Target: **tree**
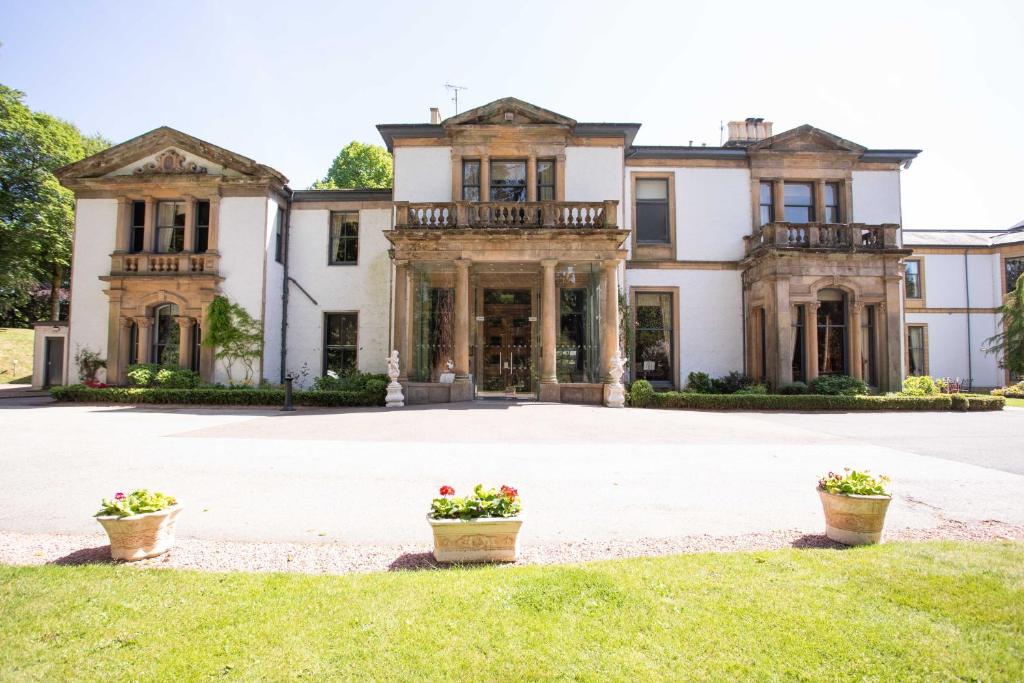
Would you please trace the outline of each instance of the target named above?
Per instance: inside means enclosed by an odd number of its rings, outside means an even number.
[[[1001,331],[995,335],[985,340],[984,352],[997,355],[1000,367],[1010,370],[1013,374],[1020,376],[1024,375],[1024,276],[1020,276],[1011,292],[997,311],[1001,318]]]
[[[244,375],[241,382],[245,385],[251,384],[255,373],[254,364],[262,355],[262,326],[260,320],[253,319],[243,307],[230,301],[225,296],[216,296],[208,307],[202,345],[215,349],[215,358],[222,360],[230,384],[234,385],[233,368],[236,361],[242,364]]]
[[[100,136],[85,136],[72,124],[44,113],[31,111],[23,102],[24,93],[0,84],[0,316],[7,316],[12,309],[30,304],[31,293],[43,282],[49,285],[50,315],[55,318],[59,316],[60,292],[70,264],[74,211],[74,196],[60,185],[51,171],[107,148],[111,143]]]
[[[385,149],[379,146],[352,141],[338,154],[324,178],[314,183],[311,189],[349,189],[372,188],[390,188],[393,182],[392,157]]]

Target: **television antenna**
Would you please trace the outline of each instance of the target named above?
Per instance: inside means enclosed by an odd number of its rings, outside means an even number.
[[[460,90],[467,90],[468,87],[451,84],[446,82],[443,86],[452,94],[451,98],[455,106],[455,115],[458,115],[459,111],[458,100]]]

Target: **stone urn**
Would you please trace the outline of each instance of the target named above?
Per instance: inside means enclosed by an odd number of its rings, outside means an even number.
[[[847,545],[859,545],[876,544],[880,542],[887,510],[891,501],[891,495],[873,495],[833,494],[819,487],[818,491],[822,504],[826,520],[826,536],[833,541]]]
[[[515,562],[518,556],[518,537],[523,517],[491,517],[468,520],[454,519],[434,519],[428,515],[427,520],[432,528],[434,544],[433,555],[436,561],[448,563]]]
[[[103,527],[110,539],[111,557],[115,560],[134,561],[157,556],[169,550],[175,543],[175,521],[183,506],[179,504],[154,512],[120,517],[113,515],[102,515],[95,517]]]

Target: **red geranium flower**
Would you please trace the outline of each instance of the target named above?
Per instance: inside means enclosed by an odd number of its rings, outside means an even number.
[[[441,486],[439,491],[441,496],[451,496],[455,494],[454,488],[448,485]]]
[[[512,499],[518,497],[518,491],[514,488],[506,485],[502,485],[500,490],[507,498]]]
[[[120,500],[124,500],[126,496],[123,492],[117,492],[114,497],[116,501],[117,500],[120,501]]]

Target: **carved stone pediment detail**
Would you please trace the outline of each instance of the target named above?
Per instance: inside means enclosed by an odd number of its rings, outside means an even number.
[[[137,175],[146,174],[206,174],[208,169],[204,166],[200,166],[194,162],[188,162],[185,156],[174,149],[167,149],[156,156],[154,160],[136,168],[133,173]]]

